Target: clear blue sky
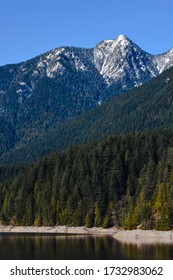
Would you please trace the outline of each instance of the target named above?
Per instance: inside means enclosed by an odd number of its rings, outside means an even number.
[[[107,39],[113,39],[117,38],[119,34],[125,34],[143,49],[150,53],[156,54],[165,52],[173,47],[173,0],[84,0],[0,0],[0,65],[19,62],[23,61],[57,47],[64,46],[93,47],[102,40]]]

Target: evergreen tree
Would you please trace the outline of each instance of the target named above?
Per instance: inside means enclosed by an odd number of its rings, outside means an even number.
[[[95,217],[94,226],[96,227],[100,227],[102,225],[101,220],[101,216],[100,209],[98,205],[98,201],[95,206]]]

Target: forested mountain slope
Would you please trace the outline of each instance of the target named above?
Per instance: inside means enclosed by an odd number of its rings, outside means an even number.
[[[101,139],[107,136],[112,136],[120,134],[125,134],[131,132],[143,131],[155,129],[162,127],[173,127],[173,68],[171,68],[146,84],[140,87],[128,92],[115,97],[97,108],[79,118],[74,119],[49,131],[43,136],[38,138],[34,138],[26,145],[18,149],[12,150],[10,154],[5,154],[3,158],[1,158],[1,162],[31,161],[38,158],[53,152],[67,148],[69,146]]]
[[[50,157],[43,159],[36,163],[26,166],[0,167],[0,222],[5,224],[20,225],[52,226],[56,225],[91,226],[102,226],[107,227],[115,225],[130,229],[135,228],[140,225],[141,228],[146,229],[168,230],[173,228],[173,129],[161,129],[154,132],[137,133],[124,136],[118,136],[114,138],[110,138],[94,143],[71,148],[63,153],[58,153]]]

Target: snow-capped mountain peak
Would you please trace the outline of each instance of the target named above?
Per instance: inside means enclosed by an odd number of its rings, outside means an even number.
[[[151,78],[156,76],[173,65],[173,49],[164,54],[154,56],[144,51],[137,45],[124,35],[119,35],[117,39],[113,40],[106,40],[97,45],[94,51],[94,58],[96,66],[100,73],[104,78],[109,86],[113,84],[117,84],[120,88],[125,89],[138,86],[142,84]],[[127,87],[126,81],[128,75],[129,83]]]
[[[127,39],[129,38],[124,35],[119,35],[117,39],[115,40],[123,46],[125,46],[129,45],[130,41],[131,40]]]
[[[130,70],[130,68],[137,71],[136,58],[140,60],[142,54],[142,50],[135,44],[131,41],[124,35],[120,35],[117,39],[110,41],[107,40],[102,42],[101,44],[97,45],[94,52],[95,62],[97,68],[106,81],[108,85],[109,85],[123,78],[128,73],[126,72]],[[140,65],[143,65],[142,61]],[[136,79],[135,82],[137,82]]]
[[[117,39],[119,41],[123,41],[128,39],[124,34],[120,34]]]

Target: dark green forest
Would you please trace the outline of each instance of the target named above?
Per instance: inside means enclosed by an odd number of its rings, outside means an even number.
[[[69,148],[66,151],[57,153],[31,164],[19,166],[0,166],[0,224],[47,226],[62,225],[108,227],[114,226],[121,227],[125,229],[133,229],[137,228],[146,229],[168,230],[173,228],[173,129],[159,129],[159,130],[134,133],[130,134],[106,138],[101,141],[96,142]]]

